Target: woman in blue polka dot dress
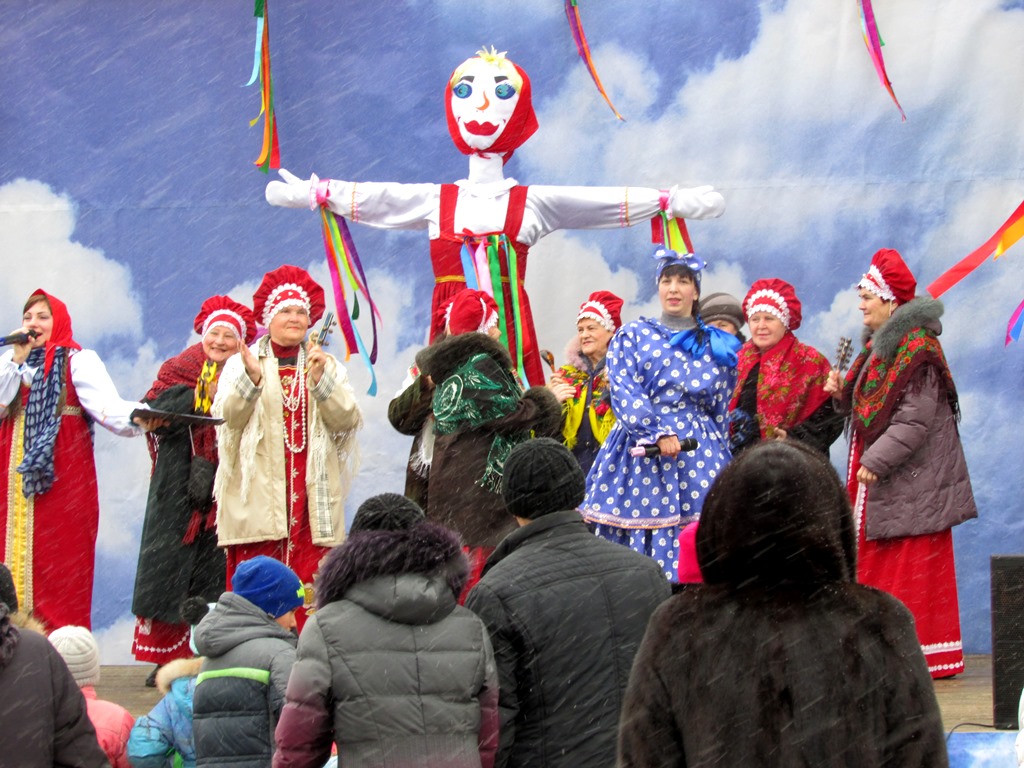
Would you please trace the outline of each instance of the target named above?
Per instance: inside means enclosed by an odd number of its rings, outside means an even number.
[[[612,405],[618,420],[601,449],[587,478],[587,494],[580,511],[598,535],[656,559],[668,579],[675,581],[678,568],[676,541],[680,528],[697,517],[710,484],[731,459],[728,443],[728,407],[736,380],[736,352],[740,345],[736,337],[701,322],[697,312],[703,261],[690,254],[683,256],[661,247],[653,254],[658,262],[658,290],[662,311],[661,318],[641,318],[622,327],[614,336],[608,348],[607,365]],[[661,453],[653,456],[631,456],[630,448],[656,445]],[[681,440],[696,439],[696,449],[681,451]]]

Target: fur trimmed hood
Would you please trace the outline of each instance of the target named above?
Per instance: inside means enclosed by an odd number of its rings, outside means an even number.
[[[511,370],[513,366],[512,360],[506,348],[499,342],[482,333],[464,333],[441,340],[421,350],[416,356],[416,363],[422,375],[429,375],[436,385],[446,378],[460,365],[474,355],[481,353],[488,355],[504,370]]]
[[[166,694],[170,691],[172,683],[177,679],[181,678],[198,676],[204,657],[198,656],[193,658],[172,660],[159,668],[156,677],[156,684],[158,689],[162,694]]]
[[[897,307],[892,316],[883,326],[873,333],[869,329],[865,329],[862,341],[873,340],[872,350],[874,355],[884,360],[892,360],[905,336],[916,328],[923,327],[932,332],[937,336],[943,331],[940,319],[944,312],[944,306],[941,301],[927,297],[918,297],[904,305]]]
[[[316,608],[344,599],[353,587],[378,577],[417,574],[426,576],[441,575],[455,597],[460,593],[468,578],[469,568],[458,534],[440,525],[429,522],[422,522],[406,530],[394,531],[365,531],[350,535],[344,543],[331,551],[321,567],[316,586]]]

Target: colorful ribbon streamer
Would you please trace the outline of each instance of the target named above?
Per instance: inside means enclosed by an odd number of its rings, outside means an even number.
[[[680,254],[690,254],[694,251],[687,228],[683,219],[669,216],[667,211],[663,210],[651,219],[652,231],[652,243],[665,245],[668,249]]]
[[[577,0],[565,0],[565,9],[567,17],[577,49],[579,55],[585,64],[590,75],[600,93],[619,121],[625,121],[624,117],[616,110],[604,88],[591,57],[590,51],[582,25]]]
[[[1007,331],[1005,345],[1009,345],[1011,341],[1019,340],[1024,324],[1024,301],[1022,301],[1011,316],[1007,326]]]
[[[950,288],[976,269],[992,254],[997,258],[1004,253],[1024,235],[1024,203],[1023,201],[1001,227],[982,245],[941,275],[928,286],[927,291],[934,298],[938,298]]]
[[[280,169],[280,155],[270,63],[269,26],[267,10],[267,0],[255,0],[254,15],[257,19],[257,29],[253,71],[247,86],[252,85],[258,75],[261,82],[261,111],[250,123],[250,127],[256,124],[262,115],[264,117],[263,136],[263,144],[259,158],[255,163],[263,173],[268,173],[270,168]]]
[[[353,351],[357,351],[372,376],[368,394],[374,396],[377,392],[377,381],[373,365],[377,362],[378,350],[377,320],[383,322],[379,311],[369,292],[366,276],[345,220],[330,210],[327,205],[329,194],[327,180],[321,181],[313,175],[310,187],[316,190],[315,204],[319,206],[325,250],[338,317],[338,323],[346,344],[345,361],[349,360]],[[359,293],[363,294],[369,306],[372,334],[372,347],[368,350],[354,322],[360,318]],[[353,301],[349,310],[345,286],[346,282],[351,289]]]
[[[521,383],[526,386],[523,342],[524,338],[520,299],[521,276],[519,272],[517,253],[506,234],[492,233],[484,235],[465,235],[462,250],[462,264],[467,287],[486,292],[494,299],[498,309],[500,340],[507,348],[510,332],[515,334],[514,364]],[[503,261],[507,263],[508,281],[510,286],[511,308],[507,307],[504,295],[501,268]]]
[[[886,89],[900,112],[902,121],[906,122],[906,116],[895,94],[886,71],[881,49],[884,44],[880,37],[871,3],[871,0],[858,0],[863,37],[880,81]]]

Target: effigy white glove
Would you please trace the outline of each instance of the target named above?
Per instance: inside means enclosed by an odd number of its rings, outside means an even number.
[[[278,172],[284,181],[271,181],[266,185],[265,196],[268,203],[275,206],[295,208],[309,208],[310,201],[311,180],[302,180],[282,167]]]
[[[672,187],[669,194],[669,210],[673,216],[688,219],[699,219],[716,218],[722,215],[725,209],[725,202],[723,196],[709,185],[690,188],[680,188],[676,186]]]

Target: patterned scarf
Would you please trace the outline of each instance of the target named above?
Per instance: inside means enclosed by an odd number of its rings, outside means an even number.
[[[892,360],[884,360],[873,355],[870,339],[847,374],[846,382],[855,382],[855,387],[844,387],[844,404],[851,408],[853,430],[869,445],[884,431],[913,374],[923,365],[934,365],[938,370],[953,414],[959,416],[957,391],[937,337],[925,328],[919,327],[909,332],[901,341]],[[866,365],[866,373],[860,375]]]
[[[563,381],[575,387],[574,394],[563,403],[563,443],[571,450],[576,446],[579,430],[584,418],[588,418],[593,436],[598,445],[602,445],[613,427],[616,419],[608,397],[608,380],[605,368],[606,361],[604,357],[595,367],[584,357],[579,367],[571,364],[562,365],[557,374]]]
[[[823,390],[831,365],[816,349],[798,341],[792,333],[788,331],[774,347],[763,353],[750,341],[743,345],[738,357],[738,383],[730,407],[734,412],[739,402],[741,393],[752,368],[759,363],[759,368],[756,386],[757,418],[762,439],[767,439],[773,429],[777,427],[788,430],[809,418],[830,396]]]
[[[487,354],[477,353],[459,366],[436,388],[432,403],[435,420],[435,432],[440,435],[451,434],[462,428],[477,429],[514,412],[523,393],[521,386],[514,379],[510,371],[505,370]],[[495,493],[499,493],[504,463],[512,449],[524,436],[494,434],[486,461],[485,472],[475,483]]]
[[[218,367],[217,363],[210,360],[204,362],[196,383],[194,402],[194,411],[198,414],[205,415],[209,414],[213,399],[210,395],[210,385],[217,380],[218,374]]]
[[[46,361],[46,349],[41,347],[32,350],[27,359],[27,365],[37,368],[33,377],[25,414],[24,437],[25,456],[16,470],[22,474],[23,493],[26,498],[44,493],[50,489],[54,481],[54,447],[61,420],[61,408],[59,403],[64,385],[68,350],[62,347],[55,348],[50,369],[47,373],[43,367]]]

